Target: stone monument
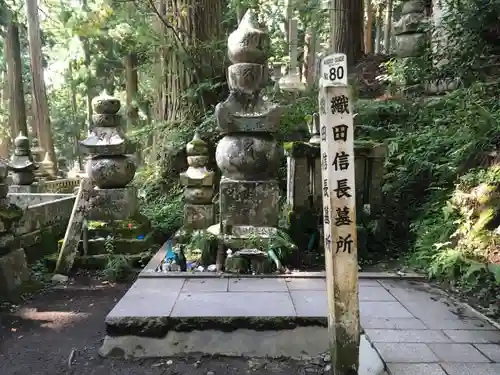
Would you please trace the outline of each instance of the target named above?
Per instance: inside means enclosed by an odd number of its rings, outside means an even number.
[[[188,169],[179,175],[181,183],[184,187],[184,198],[185,202],[184,209],[184,220],[183,229],[188,230],[193,230],[206,229],[213,224],[215,219],[214,206],[212,200],[214,193],[214,181],[215,173],[206,169],[209,160],[207,144],[201,138],[197,132],[194,137],[186,146]]]
[[[39,180],[49,177],[48,172],[44,168],[43,161],[45,157],[46,153],[44,149],[40,146],[38,138],[33,138],[31,146],[31,153],[33,161],[37,163],[38,167],[34,174],[36,179]]]
[[[58,173],[59,177],[63,178],[67,178],[68,176],[69,170],[68,165],[68,161],[65,157],[61,156],[57,159]]]
[[[426,5],[424,1],[404,0],[401,12],[401,17],[398,21],[394,23],[395,47],[395,53],[398,58],[402,66],[411,65],[413,59],[422,55],[429,40],[429,32],[428,34],[429,21],[426,12]],[[405,82],[401,82],[402,85],[413,85],[421,83],[415,81],[415,77],[407,76],[403,78]]]
[[[260,92],[268,81],[269,71],[267,64],[267,52],[269,41],[267,33],[260,28],[256,19],[256,15],[252,10],[248,10],[237,28],[228,38],[228,54],[232,64],[228,69],[228,85],[231,93],[226,101],[218,104],[215,111],[219,129],[223,136],[216,149],[216,162],[222,173],[220,185],[220,214],[221,226],[227,238],[240,238],[250,235],[265,238],[277,232],[279,209],[279,191],[277,179],[277,173],[282,152],[273,135],[278,131],[281,111],[277,105],[264,100]]]
[[[89,205],[89,219],[106,221],[111,220],[124,220],[134,215],[137,211],[138,202],[136,188],[127,185],[135,178],[136,166],[129,156],[125,155],[128,148],[126,139],[120,126],[122,117],[118,114],[121,104],[119,100],[104,93],[93,100],[93,127],[88,137],[79,143],[83,153],[89,155],[86,167],[87,175],[95,187],[91,195]]]
[[[13,185],[18,186],[13,192],[32,192],[29,187],[34,183],[34,171],[38,169],[38,166],[35,162],[31,153],[29,139],[20,132],[14,141],[14,153],[8,165],[8,169],[12,171],[12,179]]]
[[[6,181],[8,171],[8,167],[4,164],[0,162],[0,294],[8,293],[14,290],[24,282],[29,279],[29,274],[24,249],[17,248],[14,235],[15,229],[22,216],[22,211],[17,205],[10,203],[8,196],[9,187]],[[16,152],[22,146],[23,153],[29,152],[29,140],[21,134],[15,139]],[[21,174],[21,181],[29,181],[28,171],[23,171],[27,173]],[[33,181],[33,173],[31,169],[31,181]],[[28,165],[33,162],[28,159]]]
[[[80,142],[81,151],[88,156],[86,167],[87,176],[94,187],[89,194],[86,220],[103,222],[96,228],[88,227],[88,237],[80,242],[82,251],[89,255],[97,255],[105,252],[105,238],[112,236],[115,252],[124,254],[133,252],[138,253],[147,249],[152,239],[151,229],[149,220],[138,212],[138,200],[136,188],[129,185],[135,176],[136,166],[131,155],[127,155],[130,146],[121,127],[121,115],[117,113],[122,105],[119,100],[104,93],[93,100],[93,126],[87,138]]]
[[[46,179],[55,179],[57,175],[55,164],[50,158],[50,156],[48,152],[46,152],[44,158],[39,164],[40,165],[42,170],[46,173]]]

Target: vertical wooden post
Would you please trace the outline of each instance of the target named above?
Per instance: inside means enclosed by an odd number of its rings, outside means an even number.
[[[354,127],[350,89],[347,85],[347,59],[345,54],[333,54],[324,58],[321,65],[321,86],[319,94],[319,100],[323,202],[324,236],[325,246],[326,277],[328,300],[328,324],[330,336],[330,350],[332,361],[332,375],[356,375],[359,365],[359,321],[358,276],[355,190],[354,155]]]

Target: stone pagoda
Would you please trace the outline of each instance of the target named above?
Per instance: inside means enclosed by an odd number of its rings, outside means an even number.
[[[35,162],[31,153],[29,139],[21,133],[14,139],[14,153],[8,165],[8,169],[12,171],[12,180],[13,185],[30,187],[34,182],[34,171],[38,169],[38,166]],[[18,189],[15,189],[11,192],[32,192],[22,188]]]
[[[89,156],[86,167],[87,174],[95,188],[91,194],[89,212],[89,219],[102,221],[125,220],[134,215],[137,211],[138,200],[135,188],[127,185],[133,180],[136,170],[136,165],[126,153],[128,147],[126,139],[120,126],[122,117],[118,114],[121,104],[119,100],[104,93],[93,100],[93,127],[88,137],[80,143],[81,151]]]
[[[31,153],[33,161],[37,164],[38,167],[34,174],[36,179],[37,180],[41,180],[50,177],[49,172],[44,169],[45,165],[43,163],[46,154],[45,150],[41,147],[38,138],[33,138],[31,144]]]
[[[233,64],[229,66],[227,77],[230,94],[227,100],[217,105],[216,114],[219,129],[223,136],[218,144],[216,152],[216,162],[222,173],[220,185],[220,227],[227,238],[244,238],[248,236],[266,238],[277,232],[279,208],[279,193],[277,175],[282,150],[272,135],[278,131],[281,111],[277,105],[264,100],[261,93],[268,80],[269,70],[267,65],[269,38],[266,32],[259,27],[254,11],[248,10],[237,28],[228,38],[228,56]]]
[[[196,132],[194,137],[186,146],[188,169],[184,172],[180,174],[180,181],[185,188],[184,193],[185,206],[184,207],[184,222],[183,229],[188,230],[195,230],[206,229],[214,223],[215,219],[214,206],[212,201],[214,194],[214,182],[215,172],[206,170],[209,159],[209,153],[207,145]]]

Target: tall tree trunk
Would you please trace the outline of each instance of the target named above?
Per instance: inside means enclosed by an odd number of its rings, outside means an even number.
[[[21,131],[25,136],[29,136],[27,127],[26,110],[22,72],[22,67],[21,50],[19,36],[19,27],[12,15],[9,18],[5,40],[5,56],[6,56],[9,97],[9,120],[11,132],[11,137],[16,137]]]
[[[376,25],[375,34],[374,49],[374,53],[376,54],[380,54],[381,48],[381,44],[383,29],[382,31],[383,19],[383,12],[384,8],[383,4],[379,4],[376,14]]]
[[[304,49],[303,72],[302,77],[304,82],[306,83],[307,87],[312,87],[314,84],[316,76],[316,70],[315,72],[316,64],[316,49],[315,49],[317,41],[316,40],[316,33],[314,29],[308,28],[306,31],[304,41]]]
[[[71,105],[72,111],[73,123],[72,127],[74,132],[74,154],[77,158],[77,160],[80,170],[84,169],[83,168],[81,153],[79,152],[80,130],[81,124],[78,123],[77,116],[78,111],[77,100],[77,92],[75,82],[73,76],[73,62],[70,62],[69,65],[68,74],[70,82],[71,94],[70,92],[71,100]],[[86,124],[83,124],[84,129]]]
[[[1,141],[0,148],[0,158],[8,159],[9,153],[11,142],[11,131],[9,123],[9,120],[0,122]],[[0,113],[8,113],[8,103],[9,87],[8,76],[6,70],[2,70],[1,74],[0,107]]]
[[[393,1],[391,0],[387,0],[386,7],[384,34],[384,53],[389,54],[391,49],[391,41],[392,21]]]
[[[92,83],[92,73],[90,67],[91,63],[90,54],[90,48],[89,43],[87,38],[80,38],[82,45],[83,52],[84,56],[84,63],[86,74],[85,80],[86,96],[86,127],[84,124],[84,134],[88,134],[92,127],[92,116],[93,112],[92,103],[93,96]],[[81,4],[83,12],[88,12],[87,0],[81,0]]]
[[[333,0],[333,9],[331,12],[331,51],[338,53],[346,53],[349,66],[354,66],[363,55],[363,4],[362,0]]]
[[[26,7],[28,26],[28,31],[31,69],[33,98],[35,105],[35,112],[39,130],[40,144],[48,154],[51,160],[54,164],[54,170],[57,174],[57,161],[54,148],[51,128],[49,114],[49,110],[44,80],[43,63],[41,47],[40,28],[38,13],[38,7],[37,0],[26,0]]]
[[[165,68],[165,96],[164,119],[170,122],[197,121],[201,110],[205,110],[203,102],[195,103],[185,101],[185,95],[196,81],[202,77],[207,78],[220,77],[225,75],[222,65],[223,56],[215,55],[213,51],[205,49],[209,42],[216,40],[221,40],[225,37],[222,25],[223,13],[223,0],[170,0],[170,5],[173,13],[177,15],[174,26],[176,36],[170,28],[167,32],[170,38],[176,45],[165,55],[169,57],[164,60]],[[187,15],[183,10],[188,9]],[[200,95],[200,99],[207,99]]]
[[[137,123],[138,117],[137,92],[138,94],[138,76],[137,67],[138,63],[137,54],[132,52],[127,54],[124,58],[124,64],[126,76],[126,95],[127,117],[127,128],[131,129]]]
[[[366,20],[364,37],[365,39],[365,53],[368,54],[372,54],[373,52],[373,32],[372,34],[373,26],[373,7],[372,0],[365,0],[366,7]]]

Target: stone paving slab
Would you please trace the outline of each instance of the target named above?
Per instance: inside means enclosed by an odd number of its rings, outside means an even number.
[[[361,279],[359,284],[360,308],[360,321],[368,338],[385,362],[390,375],[500,375],[500,331],[480,318],[464,305],[455,303],[439,291],[420,281]],[[247,318],[267,320],[282,317],[291,321],[295,319],[307,325],[318,325],[319,319],[326,322],[327,308],[326,284],[323,278],[251,278],[194,278],[185,280],[181,278],[140,278],[107,317],[111,320],[132,315],[142,317],[164,317],[175,319],[203,317],[210,319],[232,317],[240,320]]]

